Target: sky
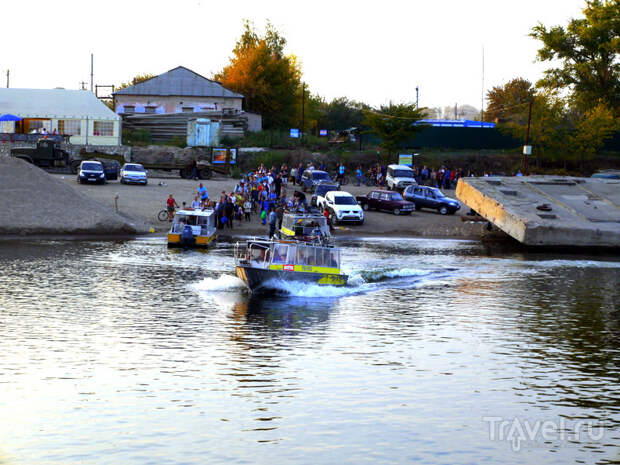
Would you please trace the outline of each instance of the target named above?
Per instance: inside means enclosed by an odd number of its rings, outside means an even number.
[[[482,51],[484,47],[484,92],[517,77],[523,77],[535,83],[550,64],[534,62],[540,43],[527,36],[532,27],[541,22],[547,26],[566,24],[570,18],[580,17],[586,0],[440,0],[324,1],[300,2],[282,1],[134,0],[95,2],[67,0],[46,1],[32,0],[26,2],[2,2],[3,43],[0,47],[0,83],[5,86],[6,70],[10,69],[10,87],[79,89],[81,80],[90,83],[90,53],[94,54],[94,84],[118,84],[142,73],[159,74],[181,65],[209,78],[225,66],[242,31],[243,19],[250,19],[261,32],[268,19],[287,40],[286,52],[296,55],[301,62],[304,80],[312,92],[328,99],[344,96],[376,106],[390,102],[415,102],[417,85],[420,106],[439,107],[468,104],[480,109],[482,94]]]

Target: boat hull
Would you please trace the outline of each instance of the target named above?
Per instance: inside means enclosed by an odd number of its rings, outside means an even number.
[[[189,244],[183,241],[180,234],[168,233],[168,247],[175,248],[173,247],[184,248],[206,248],[214,245],[215,235],[209,236],[194,236],[193,241]]]
[[[347,284],[348,276],[343,274],[291,271],[256,268],[248,266],[236,265],[236,272],[237,276],[246,283],[249,288],[254,292],[268,291],[277,290],[277,282],[297,282],[309,284],[332,286],[344,286]]]

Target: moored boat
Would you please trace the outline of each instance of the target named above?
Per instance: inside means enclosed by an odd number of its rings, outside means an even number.
[[[169,247],[193,247],[200,248],[207,247],[213,244],[216,234],[215,213],[212,209],[202,210],[185,208],[177,211],[174,217],[172,225],[167,237]]]
[[[238,242],[235,247],[236,275],[243,280],[252,291],[267,291],[281,288],[280,284],[290,282],[299,282],[307,284],[338,286],[343,286],[347,284],[348,276],[341,273],[340,264],[340,248],[318,244],[294,241],[253,239],[246,242],[244,246],[240,246]]]

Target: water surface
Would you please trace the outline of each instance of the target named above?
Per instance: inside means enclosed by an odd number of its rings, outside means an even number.
[[[223,244],[208,252],[167,250],[161,239],[120,242],[32,242],[0,243],[0,464],[134,463],[358,463],[497,464],[618,463],[620,459],[620,258],[611,256],[533,254],[490,248],[474,242],[445,240],[371,240],[345,243],[343,255],[351,287],[283,286],[281,296],[250,297],[232,274],[232,246]],[[547,421],[548,435],[533,429]]]

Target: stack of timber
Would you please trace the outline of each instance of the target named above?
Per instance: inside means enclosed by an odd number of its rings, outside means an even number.
[[[187,135],[187,124],[190,119],[206,118],[212,121],[221,123],[221,130],[220,137],[243,137],[244,133],[248,128],[248,120],[245,112],[238,112],[206,111],[204,112],[152,114],[134,114],[122,115],[123,119],[123,127],[129,131],[142,130],[149,130],[153,141],[161,142],[169,140],[174,137],[180,137],[185,139]]]

